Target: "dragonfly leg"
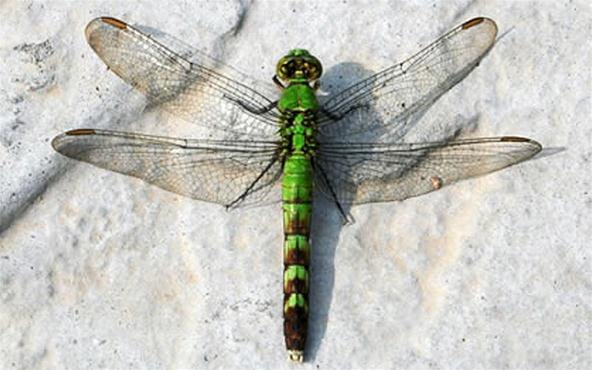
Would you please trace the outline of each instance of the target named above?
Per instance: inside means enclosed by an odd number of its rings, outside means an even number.
[[[330,112],[322,108],[319,111],[323,114],[331,119],[331,120],[336,121],[341,120],[339,119],[343,118],[343,115],[338,115]]]
[[[223,96],[227,99],[232,101],[240,106],[244,109],[254,114],[258,115],[266,113],[270,111],[277,106],[278,102],[278,101],[271,102],[271,103],[261,108],[255,108],[247,103],[241,100],[228,96]]]
[[[324,109],[321,108],[320,111],[325,115],[334,121],[338,121],[340,120],[349,114],[349,113],[358,109],[365,108],[370,108],[370,104],[361,104],[357,105],[354,105],[348,108],[345,112],[337,114],[338,113],[333,113]]]
[[[274,75],[272,79],[275,84],[281,89],[279,90],[284,90],[285,88],[285,87],[281,82],[277,76],[278,75]]]
[[[277,161],[277,157],[274,157],[258,176],[246,189],[243,193],[230,203],[225,206],[227,210],[232,208],[238,204],[247,197],[247,196],[254,187],[259,181],[270,169],[275,163]]]
[[[320,88],[321,84],[319,80],[317,80],[313,83],[312,87],[314,91],[318,91]]]
[[[313,165],[315,169],[321,173],[323,180],[327,186],[335,204],[339,211],[343,219],[343,225],[352,224],[355,222],[353,216],[347,214],[339,201],[335,192],[329,181],[327,176],[322,167],[318,165],[317,166],[313,160]]]

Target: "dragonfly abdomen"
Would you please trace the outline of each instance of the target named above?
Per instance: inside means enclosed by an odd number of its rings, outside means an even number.
[[[301,153],[295,153],[288,156],[285,161],[282,187],[284,232],[285,236],[284,245],[284,280],[283,284],[284,298],[284,334],[287,348],[291,359],[297,361],[302,361],[307,332],[308,318],[308,301],[309,275],[308,271],[310,250],[309,234],[312,211],[312,168],[310,158]]]

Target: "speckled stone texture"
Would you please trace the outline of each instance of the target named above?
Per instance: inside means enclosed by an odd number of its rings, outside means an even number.
[[[592,340],[590,217],[591,211],[591,8],[586,1],[554,2],[501,1],[391,2],[321,1],[317,2],[243,1],[177,2],[30,2],[11,0],[0,3],[0,296],[0,369],[167,369],[296,368],[287,362],[282,335],[282,224],[279,204],[228,213],[219,206],[184,198],[133,179],[63,158],[51,149],[50,140],[67,129],[91,127],[190,137],[199,129],[155,109],[143,114],[145,100],[110,72],[86,44],[83,29],[92,18],[107,15],[161,30],[213,55],[258,80],[270,82],[277,59],[293,47],[305,47],[324,63],[323,90],[333,92],[364,76],[401,61],[458,24],[476,16],[487,16],[499,23],[499,41],[477,69],[433,106],[424,119],[435,128],[430,137],[460,121],[471,122],[466,136],[520,135],[537,139],[547,148],[537,158],[497,173],[456,184],[434,193],[397,203],[362,206],[351,209],[357,223],[344,227],[332,203],[321,200],[315,204],[313,238],[309,359],[301,369],[592,369],[589,347]]]

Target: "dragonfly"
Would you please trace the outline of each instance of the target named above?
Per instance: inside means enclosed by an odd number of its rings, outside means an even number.
[[[497,33],[496,22],[486,17],[474,18],[456,27],[408,59],[383,70],[323,99],[318,94],[323,69],[319,60],[305,49],[292,49],[278,61],[272,81],[277,85],[276,96],[269,96],[249,84],[228,76],[216,65],[169,48],[150,33],[111,17],[101,17],[90,21],[85,32],[88,43],[110,70],[146,97],[149,103],[182,119],[216,132],[217,136],[200,139],[177,138],[89,128],[71,130],[57,136],[52,141],[53,148],[65,156],[112,171],[141,179],[168,191],[198,200],[220,204],[230,209],[263,204],[271,200],[281,201],[284,230],[283,314],[285,343],[289,360],[303,362],[308,327],[310,244],[313,194],[327,198],[347,221],[349,207],[366,203],[399,201],[434,191],[457,181],[490,173],[529,159],[543,148],[533,139],[514,136],[468,138],[409,143],[403,140],[408,128],[416,122],[436,100],[470,73],[493,47]]]

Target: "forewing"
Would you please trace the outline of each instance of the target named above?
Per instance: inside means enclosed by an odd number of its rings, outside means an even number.
[[[272,79],[260,80],[231,65],[226,64],[223,60],[215,58],[202,50],[191,45],[187,42],[160,30],[147,26],[135,24],[133,26],[140,32],[162,45],[166,45],[167,48],[184,59],[190,62],[215,71],[222,75],[240,83],[254,90],[261,95],[268,97],[274,97],[277,99],[280,89],[275,84],[271,83]],[[248,66],[248,63],[240,67]],[[203,32],[203,30],[192,32]],[[195,42],[189,39],[186,41]],[[199,24],[195,26],[199,29]]]
[[[166,47],[148,35],[121,21],[113,18],[101,17],[90,22],[85,30],[88,43],[109,68],[126,82],[146,96],[150,103],[159,105],[166,110],[192,123],[207,122],[208,127],[240,134],[262,137],[271,137],[277,133],[277,110],[269,108],[274,106],[273,101],[249,87],[220,74],[216,70],[200,64],[191,62]]]
[[[416,121],[439,97],[464,78],[470,71],[474,69],[493,45],[497,32],[497,26],[493,20],[486,18],[475,18],[455,28],[407,60],[393,66],[355,84],[332,97],[324,103],[320,127],[320,136],[326,139],[370,133],[373,140],[384,140],[391,142],[401,139],[410,127],[410,123]]]
[[[276,143],[270,142],[239,141],[229,142],[213,140],[189,140],[94,129],[81,129],[67,132],[56,137],[52,142],[54,149],[64,155],[109,170],[138,178],[169,191],[195,199],[231,206],[244,206],[264,203],[281,175],[281,163],[277,160]]]
[[[320,145],[315,162],[315,184],[329,199],[335,194],[339,202],[345,204],[358,204],[402,200],[440,189],[443,186],[468,178],[486,174],[529,159],[541,150],[541,145],[533,140],[517,137],[501,137],[497,138],[481,138],[452,141],[414,144],[365,144],[337,143]]]

